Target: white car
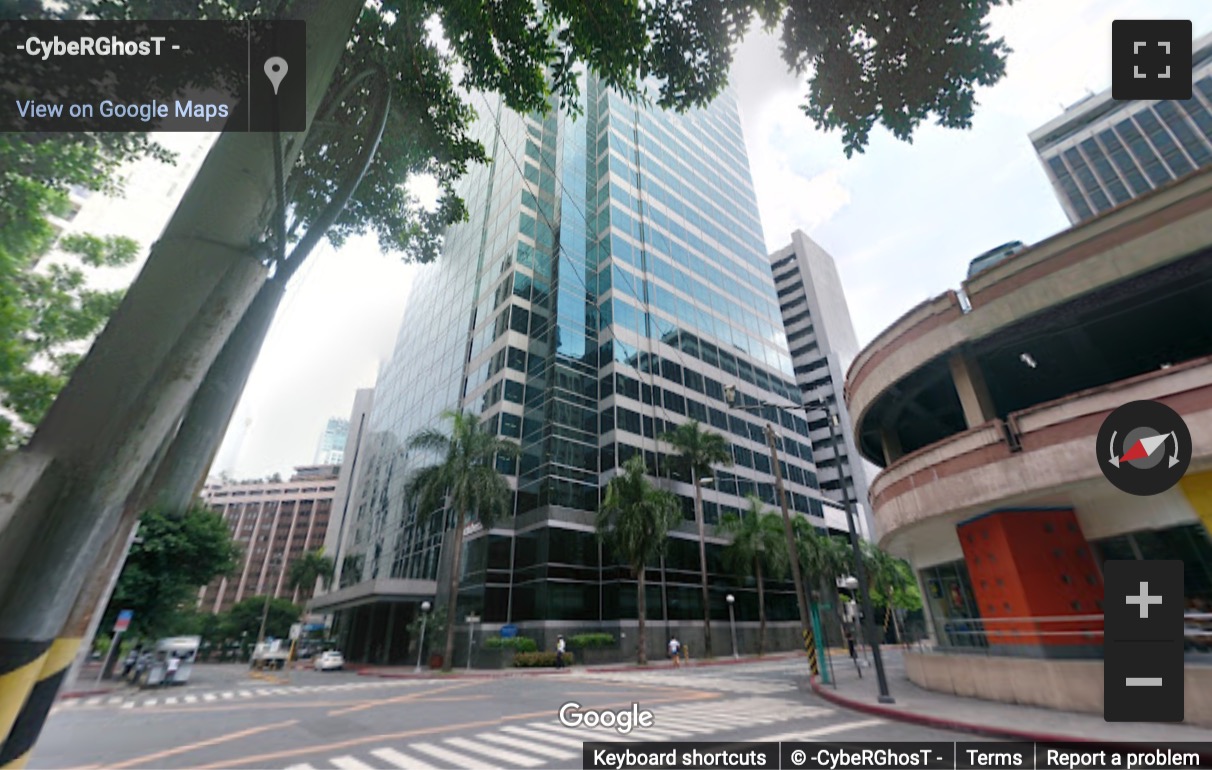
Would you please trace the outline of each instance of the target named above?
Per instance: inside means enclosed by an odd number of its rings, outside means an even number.
[[[314,660],[314,670],[319,671],[342,670],[344,666],[344,661],[342,653],[338,651],[327,651],[318,656]]]

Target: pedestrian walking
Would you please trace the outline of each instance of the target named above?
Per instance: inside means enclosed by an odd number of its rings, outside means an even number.
[[[556,668],[560,669],[564,668],[564,657],[566,650],[566,643],[563,636],[559,635],[557,640],[556,651]]]
[[[180,666],[180,659],[174,652],[167,661],[166,666],[166,672],[162,684],[166,686],[173,684],[175,678]]]
[[[128,679],[135,668],[141,652],[141,646],[137,646],[129,652],[124,660],[121,678],[124,680]]]
[[[681,667],[681,658],[680,656],[681,644],[676,637],[671,637],[668,644],[668,653],[673,663],[676,669]]]

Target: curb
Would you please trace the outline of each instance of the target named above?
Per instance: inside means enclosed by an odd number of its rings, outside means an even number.
[[[738,659],[715,659],[705,660],[693,659],[683,664],[682,668],[699,668],[704,667],[741,665],[784,660],[792,660],[800,656],[797,654],[777,654],[760,657],[746,657]],[[597,673],[635,671],[674,670],[678,668],[671,665],[649,666],[643,667],[633,664],[619,665],[586,668],[588,672]]]
[[[1153,749],[1160,744],[1144,744],[1129,742],[1121,742],[1032,731],[973,723],[920,714],[880,705],[875,705],[839,695],[821,685],[816,678],[811,678],[810,683],[812,692],[825,700],[848,709],[896,721],[939,729],[1023,742],[1043,744],[1060,743],[1079,743],[1093,745],[1114,745],[1126,750]]]
[[[110,689],[105,689],[78,691],[63,693],[58,696],[58,700],[73,699],[113,694],[123,688],[112,688]]]
[[[419,674],[412,672],[381,672],[368,669],[356,670],[358,676],[392,679],[420,679],[435,680],[468,679],[495,680],[513,678],[541,676],[555,676],[572,674],[572,669],[567,668],[562,671],[530,671],[520,670],[516,673],[499,674],[452,672],[446,674],[429,672],[424,672]]]

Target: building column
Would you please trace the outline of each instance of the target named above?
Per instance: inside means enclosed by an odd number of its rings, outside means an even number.
[[[365,606],[366,618],[365,640],[363,652],[362,656],[362,660],[368,663],[372,663],[371,657],[372,651],[372,645],[374,637],[375,615],[376,615],[377,605],[373,603]]]
[[[881,445],[885,460],[885,467],[893,463],[904,455],[899,436],[893,431],[886,427],[880,429],[880,433]]]
[[[388,605],[388,617],[385,631],[383,659],[379,662],[385,665],[391,665],[394,650],[393,645],[393,641],[398,607],[398,603],[393,602]]]
[[[995,418],[997,414],[983,374],[978,363],[965,353],[957,353],[950,358],[950,367],[953,383],[962,406],[967,428],[972,429]]]

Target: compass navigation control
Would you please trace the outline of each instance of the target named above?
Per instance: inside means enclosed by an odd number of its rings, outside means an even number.
[[[1174,486],[1187,470],[1191,457],[1191,441],[1190,432],[1180,416],[1166,405],[1152,401],[1135,401],[1123,405],[1111,413],[1104,422],[1098,434],[1096,450],[1099,464],[1104,476],[1120,490],[1137,496],[1148,496],[1162,493]]]

